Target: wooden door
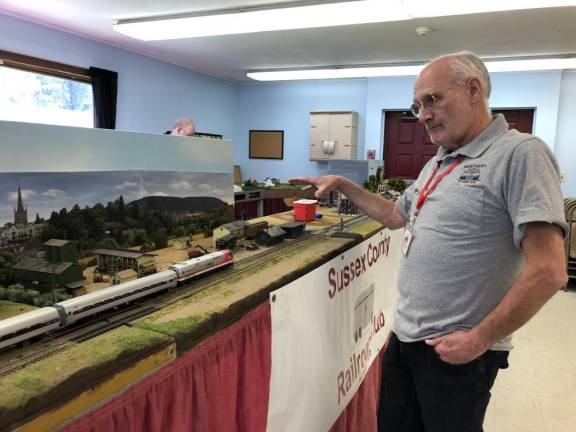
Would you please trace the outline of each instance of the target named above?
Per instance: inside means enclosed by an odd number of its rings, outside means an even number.
[[[425,163],[435,155],[438,147],[431,142],[423,124],[418,121],[409,111],[388,111],[385,113],[384,162],[384,172],[386,178],[392,177],[396,177],[408,179],[415,179]]]
[[[384,172],[385,178],[396,177],[407,179],[415,179],[426,162],[436,154],[437,146],[432,143],[424,126],[408,111],[385,111],[384,159]],[[521,132],[532,133],[534,109],[492,109],[493,114],[503,114],[508,122],[511,129],[516,129]]]
[[[518,130],[519,132],[528,133],[533,133],[533,125],[534,109],[492,109],[493,116],[500,113],[503,114],[509,125],[509,128]]]

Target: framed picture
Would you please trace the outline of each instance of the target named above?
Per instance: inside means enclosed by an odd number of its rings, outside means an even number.
[[[264,159],[283,159],[283,152],[284,130],[249,130],[249,158]]]

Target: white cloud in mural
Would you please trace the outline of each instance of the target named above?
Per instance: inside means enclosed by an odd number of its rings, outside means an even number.
[[[174,191],[176,191],[182,193],[188,193],[192,191],[193,191],[193,187],[189,182],[185,181],[179,181],[177,182],[173,182],[169,184],[169,188]]]
[[[145,190],[143,190],[142,193],[142,197],[151,196],[173,196],[171,195],[161,191],[149,192]]]
[[[139,189],[136,191],[129,191],[122,193],[122,196],[125,203],[129,203],[136,200],[140,199],[142,196]]]
[[[22,199],[25,200],[36,195],[37,193],[36,191],[29,189],[25,189],[21,190]],[[18,197],[18,193],[19,192],[15,191],[9,193],[9,200],[15,202],[17,202]]]
[[[113,189],[118,191],[123,190],[139,187],[139,183],[135,182],[127,181],[115,186],[114,187]]]
[[[8,222],[13,222],[14,210],[18,196],[17,191],[20,186],[24,204],[30,215],[38,214],[44,218],[50,217],[51,212],[65,208],[69,210],[75,205],[91,207],[98,203],[105,205],[122,195],[126,204],[148,196],[178,197],[182,198],[204,196],[219,198],[229,204],[234,202],[231,174],[197,172],[147,171],[111,171],[109,172],[71,172],[13,173],[0,173],[0,226]]]
[[[58,198],[62,198],[66,196],[66,192],[62,190],[58,189],[50,189],[46,191],[41,193],[41,195],[51,197]]]

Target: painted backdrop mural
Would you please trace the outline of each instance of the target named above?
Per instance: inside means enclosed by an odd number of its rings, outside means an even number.
[[[51,305],[56,301],[100,289],[164,269],[170,264],[187,258],[188,248],[194,245],[203,247],[202,239],[210,235],[214,228],[233,220],[233,204],[232,145],[224,140],[199,139],[9,122],[0,122],[0,137],[5,157],[0,160],[0,302],[9,301],[37,306]]]

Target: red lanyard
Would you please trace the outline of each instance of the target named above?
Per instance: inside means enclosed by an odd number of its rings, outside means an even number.
[[[418,216],[420,210],[424,204],[430,194],[445,177],[449,174],[464,160],[464,156],[461,156],[449,167],[443,172],[440,175],[430,187],[431,182],[437,173],[440,167],[441,166],[437,164],[430,177],[423,188],[420,192],[417,202],[414,217]]]

